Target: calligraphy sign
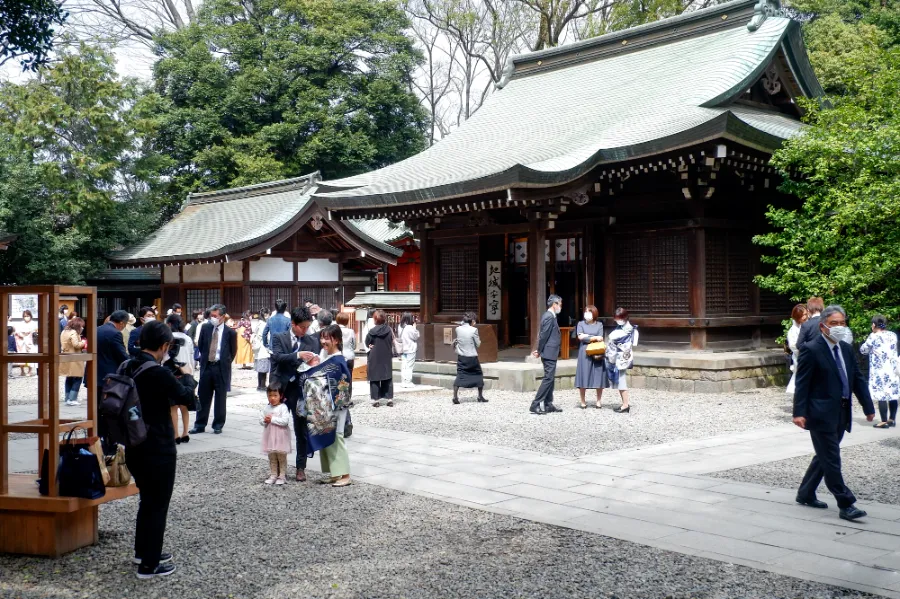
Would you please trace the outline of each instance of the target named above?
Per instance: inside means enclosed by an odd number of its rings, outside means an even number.
[[[502,292],[501,269],[501,261],[486,261],[487,274],[486,285],[486,308],[487,320],[500,320],[502,315]]]

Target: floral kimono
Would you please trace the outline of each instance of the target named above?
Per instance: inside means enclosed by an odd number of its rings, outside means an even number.
[[[346,409],[351,400],[349,394],[351,374],[345,359],[339,352],[326,357],[320,364],[299,372],[298,379],[303,399],[297,403],[297,415],[307,419],[308,457],[312,457],[315,452],[331,445],[335,440],[338,417],[338,411]]]
[[[626,370],[631,369],[633,365],[633,356],[632,349],[635,330],[629,321],[624,324],[618,326],[609,334],[606,353],[608,378],[610,385],[614,387],[618,385],[620,372]]]

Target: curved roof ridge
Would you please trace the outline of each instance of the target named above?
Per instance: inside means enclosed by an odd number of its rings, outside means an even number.
[[[236,199],[257,195],[296,189],[308,189],[317,183],[321,178],[320,171],[316,171],[297,177],[248,185],[241,187],[210,191],[190,193],[188,197],[187,205],[203,204]]]

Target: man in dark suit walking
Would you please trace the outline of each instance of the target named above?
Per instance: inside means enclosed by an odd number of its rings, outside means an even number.
[[[798,349],[802,348],[808,343],[815,340],[821,336],[819,329],[819,325],[821,314],[824,309],[824,302],[822,298],[813,296],[809,298],[807,302],[808,318],[801,326],[798,336],[797,345]]]
[[[538,346],[533,352],[533,357],[541,357],[544,373],[543,378],[530,409],[531,413],[539,415],[563,411],[553,404],[553,394],[555,383],[555,372],[561,344],[561,335],[557,317],[561,310],[562,299],[557,295],[553,294],[547,300],[548,310],[544,313],[540,323]]]
[[[844,432],[851,431],[851,392],[855,394],[869,422],[874,419],[875,409],[869,394],[867,380],[859,368],[851,346],[842,339],[847,332],[846,314],[841,306],[833,305],[823,309],[819,325],[820,335],[800,349],[796,378],[793,414],[793,421],[798,427],[809,430],[815,453],[800,486],[796,500],[800,504],[823,509],[828,505],[816,498],[816,490],[824,476],[827,488],[836,498],[842,519],[855,520],[868,514],[854,506],[856,498],[844,483],[841,471],[840,445]]]
[[[198,343],[200,358],[199,401],[201,405],[196,417],[194,426],[189,432],[193,434],[203,433],[208,422],[211,405],[215,394],[214,414],[212,426],[214,434],[220,434],[225,423],[227,390],[230,386],[233,360],[237,350],[237,336],[234,330],[224,324],[224,317],[227,308],[221,304],[210,307],[210,317],[202,326]]]
[[[297,377],[299,368],[303,363],[312,364],[317,360],[320,349],[318,338],[307,334],[312,319],[307,308],[303,307],[292,310],[290,329],[272,336],[270,358],[274,367],[270,375],[271,380],[279,382],[284,390],[285,402],[293,416],[293,421],[296,444],[296,481],[302,482],[306,481],[305,470],[307,464],[306,419],[297,415],[296,410],[301,394]]]

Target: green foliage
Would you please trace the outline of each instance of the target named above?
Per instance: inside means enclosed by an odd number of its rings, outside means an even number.
[[[758,278],[761,286],[799,299],[815,294],[843,305],[849,313],[852,327],[859,333],[868,331],[868,318],[876,311],[896,320],[900,315],[900,204],[900,47],[881,53],[870,67],[867,81],[857,80],[845,88],[857,93],[832,98],[835,107],[828,109],[807,102],[809,129],[802,136],[786,143],[773,159],[774,165],[785,173],[795,173],[787,178],[782,190],[803,199],[801,209],[769,208],[768,217],[776,231],[756,238],[757,243],[778,251],[764,260],[776,265],[776,273]]]
[[[105,254],[119,245],[135,241],[157,223],[157,211],[165,205],[155,200],[149,173],[160,168],[151,155],[140,153],[141,133],[149,123],[133,114],[132,108],[141,91],[135,81],[117,79],[111,55],[83,45],[77,54],[62,54],[54,67],[41,70],[41,77],[22,85],[0,84],[0,229],[19,235],[9,250],[0,254],[0,278],[6,283],[79,283],[106,265]]]
[[[410,73],[419,58],[404,32],[409,22],[394,3],[378,0],[207,0],[193,25],[161,38],[155,76],[155,93],[143,99],[138,111],[153,120],[157,133],[150,142],[154,153],[172,159],[160,172],[170,181],[168,193],[181,197],[189,191],[224,188],[294,176],[320,169],[326,178],[340,177],[384,166],[416,153],[424,147],[424,112],[410,89]]]
[[[9,60],[18,59],[25,70],[33,70],[47,63],[53,45],[54,25],[62,25],[69,14],[60,5],[52,0],[0,0],[0,66]]]

